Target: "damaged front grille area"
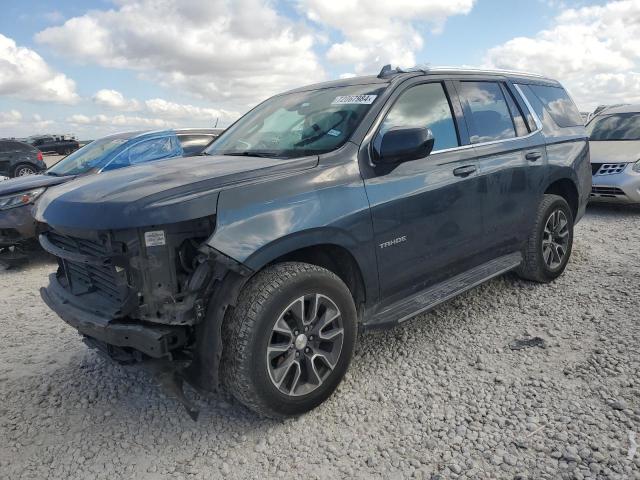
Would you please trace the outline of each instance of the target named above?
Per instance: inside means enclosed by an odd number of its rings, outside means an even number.
[[[206,218],[173,224],[114,231],[80,232],[50,228],[41,234],[40,242],[44,249],[58,258],[59,266],[57,282],[74,297],[74,302],[86,310],[109,319],[129,320],[162,325],[194,325],[203,318],[206,303],[204,297],[210,276],[212,265],[207,256],[200,251],[200,247],[213,231],[215,224],[210,218]]]
[[[105,238],[102,242],[63,235],[50,231],[47,235],[48,240],[56,247],[68,253],[78,255],[70,258],[59,258],[66,282],[66,287],[72,294],[77,296],[94,293],[100,296],[106,301],[112,303],[114,307],[121,307],[125,302],[129,292],[124,269],[117,272],[112,260],[113,253],[110,247],[110,242]],[[81,256],[87,256],[86,261],[80,261]]]

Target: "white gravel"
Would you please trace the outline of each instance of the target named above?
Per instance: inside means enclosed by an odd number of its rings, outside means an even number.
[[[120,479],[289,478],[371,478],[640,479],[640,454],[633,448],[640,432],[640,209],[592,208],[577,229],[574,253],[566,274],[552,285],[529,284],[509,275],[490,282],[397,329],[363,336],[345,381],[327,403],[303,417],[280,422],[257,418],[224,395],[196,399],[203,409],[200,420],[194,424],[176,401],[166,398],[145,373],[112,365],[87,349],[75,332],[45,308],[37,292],[54,265],[40,254],[27,269],[0,273],[0,478]],[[548,347],[511,351],[509,343],[530,336],[542,336]]]

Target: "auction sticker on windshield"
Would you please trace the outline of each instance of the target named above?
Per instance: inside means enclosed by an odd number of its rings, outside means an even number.
[[[372,104],[377,97],[377,95],[347,95],[343,96],[338,96],[332,101],[332,105],[351,104]]]

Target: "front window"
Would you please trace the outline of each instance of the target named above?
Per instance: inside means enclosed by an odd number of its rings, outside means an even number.
[[[434,151],[456,147],[459,146],[457,132],[449,102],[441,83],[427,83],[414,86],[402,93],[385,118],[381,126],[379,133],[374,142],[375,147],[379,151],[384,133],[390,129],[400,127],[430,128],[434,137]]]
[[[90,171],[96,171],[103,167],[110,159],[115,150],[128,140],[127,138],[106,138],[96,140],[69,155],[52,167],[46,172],[49,174],[59,176],[84,174]]]
[[[591,140],[596,141],[640,140],[640,113],[622,113],[616,114],[597,116],[586,126]]]
[[[383,89],[368,85],[355,85],[292,93],[273,97],[251,111],[225,132],[205,153],[212,155],[236,155],[259,156],[278,158],[293,158],[330,152],[340,147],[348,140]]]

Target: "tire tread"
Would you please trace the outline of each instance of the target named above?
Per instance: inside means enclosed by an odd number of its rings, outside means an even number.
[[[229,311],[229,317],[225,322],[223,336],[225,344],[223,353],[222,376],[224,386],[236,399],[255,412],[262,416],[273,418],[283,418],[287,415],[275,411],[263,402],[251,379],[251,366],[246,353],[250,348],[252,336],[256,331],[259,314],[266,302],[289,280],[301,274],[316,272],[328,275],[338,282],[342,283],[341,279],[333,273],[319,266],[298,262],[284,262],[266,268],[255,275],[241,291],[236,307]]]
[[[566,201],[563,197],[552,194],[545,194],[537,210],[534,224],[523,251],[523,262],[516,272],[521,278],[541,283],[547,283],[556,278],[548,274],[541,265],[539,254],[541,246],[539,233],[546,219],[546,213],[553,203],[560,201],[565,204],[567,210],[571,215],[571,211]],[[571,225],[573,222],[573,218],[571,218]]]

